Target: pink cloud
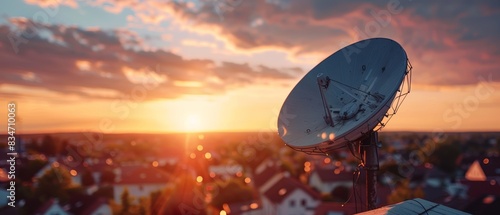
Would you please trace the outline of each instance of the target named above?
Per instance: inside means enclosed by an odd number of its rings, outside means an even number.
[[[225,62],[222,66],[217,66],[212,60],[204,59],[185,59],[179,55],[161,50],[149,51],[142,49],[143,38],[139,37],[136,33],[126,30],[102,30],[97,28],[85,29],[69,26],[35,24],[30,20],[16,18],[9,20],[16,25],[8,26],[0,26],[0,34],[9,36],[0,38],[1,47],[0,52],[0,62],[3,74],[0,78],[0,83],[18,86],[43,89],[66,94],[94,97],[101,95],[79,89],[99,89],[106,92],[105,96],[125,94],[143,81],[155,82],[155,88],[148,93],[150,99],[179,97],[188,94],[214,94],[223,93],[228,89],[256,83],[256,77],[267,80],[287,80],[296,77],[295,69],[291,68],[278,69],[261,66],[253,67],[249,65]],[[30,38],[23,38],[23,31],[29,23],[38,26]],[[175,84],[175,83],[198,81],[200,87],[191,87]],[[22,43],[17,44],[17,55],[13,49],[12,39],[17,41],[24,39]],[[48,38],[58,38],[57,41],[52,41]],[[45,36],[40,35],[43,31]]]

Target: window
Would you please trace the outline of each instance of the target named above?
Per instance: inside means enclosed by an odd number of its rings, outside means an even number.
[[[290,206],[293,207],[295,206],[295,200],[291,200],[290,202]]]
[[[306,199],[302,199],[301,201],[301,205],[304,206],[308,205],[307,204],[307,203]]]

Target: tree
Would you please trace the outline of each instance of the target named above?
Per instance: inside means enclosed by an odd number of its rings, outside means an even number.
[[[120,205],[112,199],[109,202],[110,208],[111,206],[112,214],[120,214],[121,212],[121,205]]]
[[[153,202],[155,208],[151,210],[152,214],[189,214],[204,215],[206,214],[205,209],[205,195],[201,189],[201,186],[197,185],[194,179],[191,175],[181,173],[177,177],[174,188],[164,190],[159,198],[156,202]]]
[[[58,145],[53,137],[49,135],[45,135],[43,138],[40,148],[40,152],[41,152],[46,155],[51,156],[56,155],[59,150],[58,147]]]
[[[138,209],[137,214],[140,215],[144,215],[151,214],[149,210],[151,208],[147,206],[151,205],[150,204],[150,199],[146,197],[147,198],[140,198],[139,201]]]
[[[31,182],[33,178],[34,175],[47,164],[47,161],[37,159],[35,160],[27,160],[27,162],[22,165],[19,165],[19,172],[17,178],[18,176],[20,180],[24,182]]]
[[[128,213],[131,208],[131,198],[129,192],[127,188],[125,188],[121,195],[121,204],[122,206],[120,214],[124,215]]]
[[[224,184],[219,183],[219,187],[217,195],[214,196],[210,204],[216,208],[222,209],[223,204],[228,203],[236,203],[240,202],[249,201],[253,199],[254,193],[252,188],[237,179],[231,179]]]
[[[152,214],[158,214],[159,212],[158,208],[160,207],[156,206],[159,204],[162,196],[162,192],[163,191],[159,190],[150,193],[150,210]]]
[[[69,192],[75,187],[72,183],[71,176],[67,170],[60,167],[54,167],[45,172],[38,180],[37,186],[35,190],[35,193],[41,201],[45,201],[51,198],[58,198],[62,202],[68,201],[69,196]]]
[[[459,142],[458,141],[454,141],[452,142],[444,143],[437,145],[435,151],[431,154],[429,158],[429,162],[443,171],[447,173],[453,173],[456,169],[457,165],[456,163],[457,159],[461,153],[460,148]]]
[[[38,200],[38,196],[36,196],[35,189],[31,184],[26,183],[22,183],[18,178],[16,181],[16,200],[21,200],[21,199],[25,201],[25,205],[24,207],[20,207],[20,211],[19,214],[34,214],[35,210],[41,206],[41,202]]]
[[[296,177],[298,176],[296,168],[295,168],[293,163],[287,160],[282,160],[281,163],[281,168],[286,171],[289,172],[292,176]]]
[[[423,189],[419,186],[413,189],[409,187],[409,180],[404,180],[396,186],[396,187],[387,198],[388,204],[393,204],[401,202],[407,200],[417,198],[423,198],[425,194],[424,193]]]

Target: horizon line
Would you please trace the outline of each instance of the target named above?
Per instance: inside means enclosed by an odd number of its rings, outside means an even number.
[[[266,131],[260,130],[216,130],[194,131],[166,131],[160,132],[156,131],[148,132],[122,131],[124,132],[104,132],[92,131],[55,131],[47,132],[49,131],[31,132],[24,133],[20,132],[16,132],[18,136],[27,135],[65,134],[70,134],[93,133],[99,133],[112,135],[129,134],[149,134],[153,135],[172,134],[204,134],[227,133],[279,133],[276,131],[270,130]],[[437,131],[415,130],[381,130],[380,133],[500,133],[500,130],[459,130],[455,131],[449,130]],[[0,135],[9,135],[6,133],[0,133]]]

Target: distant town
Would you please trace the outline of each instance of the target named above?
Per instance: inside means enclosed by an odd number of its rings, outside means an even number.
[[[15,150],[9,150],[6,135],[1,136],[0,183],[4,189],[0,190],[6,198],[0,198],[0,214],[54,214],[95,215],[115,214],[119,215],[146,214],[196,214],[219,215],[296,214],[313,215],[350,214],[365,211],[365,179],[358,155],[347,148],[328,155],[310,155],[288,148],[275,133],[262,132],[234,133],[124,134],[84,133],[29,134],[16,136]],[[380,132],[377,207],[398,203],[409,199],[420,198],[439,204],[473,214],[487,214],[493,211],[500,211],[500,132],[465,132],[461,133],[417,132]],[[13,151],[17,153],[13,160],[8,154]]]

